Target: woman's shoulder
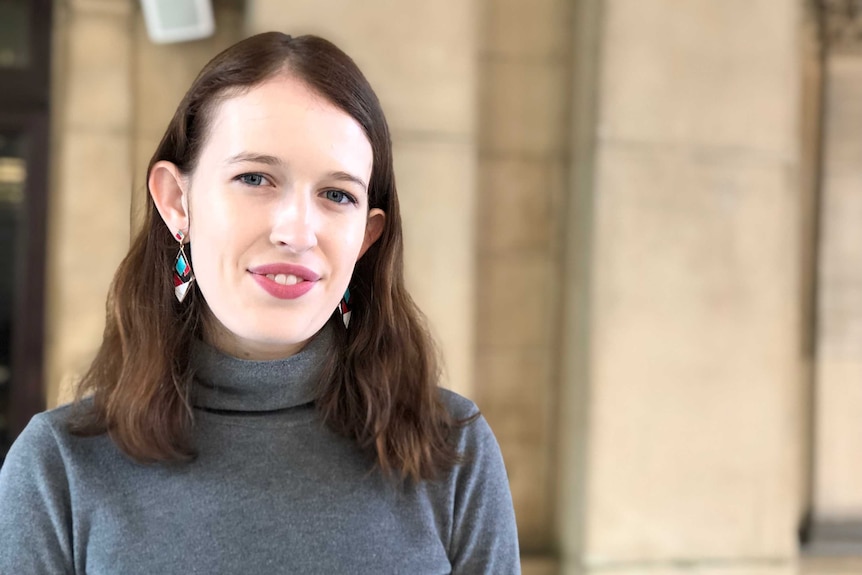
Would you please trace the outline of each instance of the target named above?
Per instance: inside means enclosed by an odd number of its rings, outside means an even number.
[[[81,458],[77,454],[83,439],[73,435],[69,430],[70,419],[81,404],[63,406],[35,415],[13,443],[0,468],[0,532],[5,543],[0,548],[0,571],[8,572],[3,568],[14,565],[16,573],[31,572],[66,572],[72,563],[71,530],[74,523],[71,501],[76,488],[72,478]]]
[[[438,388],[440,400],[452,418],[456,420],[463,420],[475,417],[481,414],[479,409],[473,401],[451,390],[442,387]]]
[[[460,461],[452,470],[447,485],[453,495],[453,526],[449,549],[454,571],[467,572],[518,573],[519,552],[516,525],[508,477],[500,448],[490,426],[474,402],[452,391],[440,389],[441,400],[456,421],[455,434]]]
[[[54,460],[58,462],[67,458],[70,451],[76,450],[76,445],[85,438],[74,435],[70,429],[70,424],[80,411],[86,409],[91,401],[86,399],[79,403],[63,405],[34,415],[13,443],[3,465],[16,462],[28,465],[45,464],[49,461]]]
[[[46,498],[54,498],[54,494],[65,493],[67,489],[65,482],[67,477],[65,456],[68,432],[66,423],[72,410],[71,406],[64,406],[34,415],[13,443],[3,462],[0,474],[0,509],[13,500],[34,502]]]
[[[493,431],[477,405],[471,400],[453,391],[440,387],[440,399],[455,424],[454,430],[458,451],[463,455],[467,455],[465,461],[475,463],[490,463],[495,466],[497,462],[502,463],[499,446]]]
[[[15,441],[15,445],[23,444],[32,447],[41,448],[54,446],[60,443],[66,443],[71,436],[68,430],[73,413],[82,406],[71,404],[65,404],[34,415]]]

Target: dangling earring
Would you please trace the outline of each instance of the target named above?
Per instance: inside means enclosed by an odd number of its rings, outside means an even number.
[[[349,306],[350,293],[348,288],[345,292],[344,296],[339,304],[338,309],[342,317],[346,329],[349,325],[351,313]]]
[[[175,296],[179,302],[183,302],[195,278],[193,274],[184,250],[183,240],[185,236],[182,231],[178,231],[175,236],[179,243],[180,247],[175,261],[173,278],[174,282]]]

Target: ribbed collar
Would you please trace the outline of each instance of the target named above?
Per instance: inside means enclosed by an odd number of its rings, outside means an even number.
[[[195,371],[195,382],[192,398],[193,406],[214,410],[257,412],[280,410],[307,404],[315,399],[318,388],[319,378],[327,356],[331,351],[333,335],[328,323],[300,352],[286,359],[267,361],[244,360],[226,355],[213,347],[199,340],[192,346],[190,362]]]

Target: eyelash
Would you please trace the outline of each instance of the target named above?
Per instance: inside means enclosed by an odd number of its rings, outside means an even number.
[[[238,181],[243,184],[253,187],[259,187],[269,180],[263,174],[257,173],[244,173],[235,177],[234,180]],[[250,177],[255,177],[260,179],[260,182],[256,184],[251,183],[246,179]]]
[[[235,177],[234,179],[245,185],[252,187],[259,187],[268,182],[268,178],[264,175],[259,173],[244,173]],[[341,200],[348,200],[346,202],[354,205],[358,204],[358,200],[352,195],[342,190],[334,189],[328,189],[323,192],[325,196],[328,200],[330,194],[340,194]],[[249,177],[259,178],[259,183],[252,183],[248,181]],[[344,201],[337,201],[333,200],[335,204],[344,204]]]
[[[329,199],[329,194],[335,193],[336,194],[340,194],[342,199],[346,199],[347,203],[354,204],[354,205],[358,203],[355,197],[348,193],[342,190],[333,189],[329,189],[324,191],[324,195]],[[346,202],[340,201],[335,201],[335,203],[339,204],[343,204]]]

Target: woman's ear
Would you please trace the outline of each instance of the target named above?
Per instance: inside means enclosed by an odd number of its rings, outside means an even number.
[[[148,178],[148,188],[156,207],[165,223],[174,236],[180,229],[186,234],[189,227],[187,192],[187,179],[173,163],[166,161],[159,161],[153,165]]]
[[[369,211],[366,224],[365,235],[359,255],[357,259],[362,257],[367,250],[378,240],[381,235],[384,228],[385,220],[385,212],[377,207]]]

